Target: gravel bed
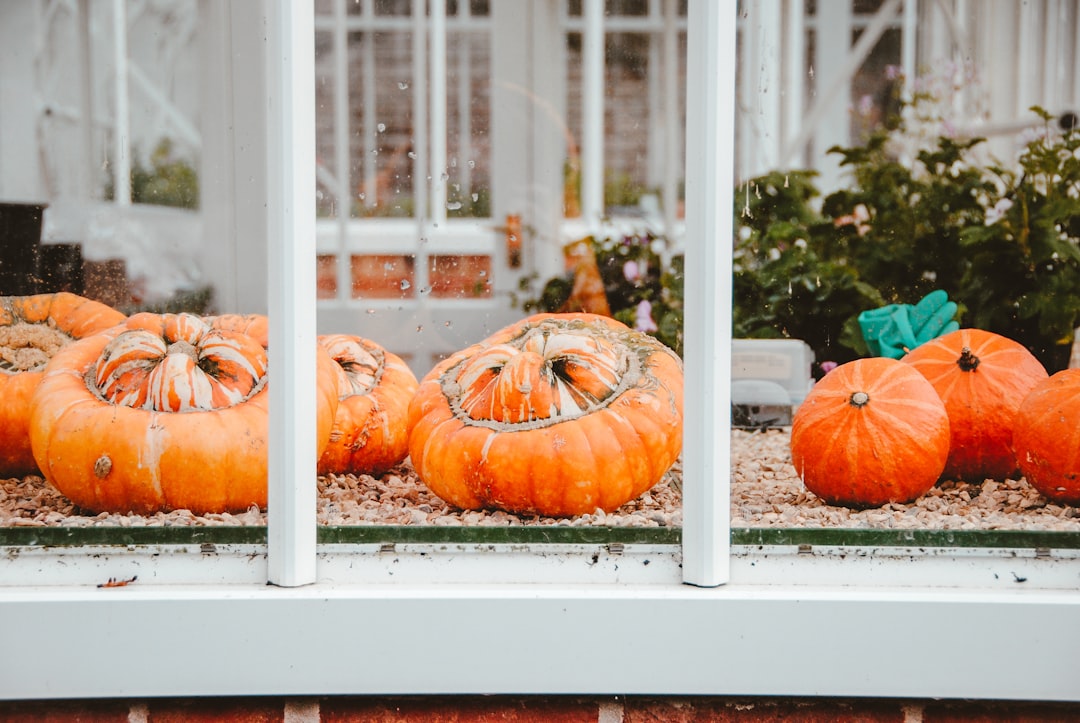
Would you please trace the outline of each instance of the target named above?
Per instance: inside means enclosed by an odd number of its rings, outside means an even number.
[[[1080,531],[1080,509],[1049,502],[1023,480],[988,480],[978,484],[944,481],[911,505],[890,504],[879,508],[855,510],[827,505],[805,489],[790,462],[788,431],[780,429],[763,432],[732,431],[732,523],[734,527],[924,529],[1062,530]],[[634,527],[681,527],[681,469],[678,464],[649,492],[612,513],[598,512],[570,518],[525,517],[498,511],[461,511],[450,507],[425,487],[405,462],[379,478],[363,475],[332,475],[318,478],[318,519],[321,525],[432,525],[436,526],[591,525]],[[265,525],[265,513],[255,508],[239,514],[194,515],[186,510],[150,515],[84,514],[39,476],[0,480],[0,526],[218,526]]]

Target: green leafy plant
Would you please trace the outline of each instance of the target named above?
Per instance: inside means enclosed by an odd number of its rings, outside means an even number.
[[[133,202],[181,208],[196,209],[199,205],[199,184],[197,172],[190,162],[178,156],[171,140],[166,138],[160,141],[150,155],[148,168],[142,161],[139,154],[135,152],[131,170],[131,194]],[[111,200],[115,198],[115,187],[111,179],[106,187],[105,194],[106,199]]]
[[[942,288],[958,305],[961,324],[1006,336],[1026,346],[1051,372],[1066,367],[1074,331],[1080,323],[1080,130],[1054,127],[1054,118],[1040,108],[1032,108],[1044,124],[1028,141],[1013,165],[987,160],[984,138],[956,139],[943,131],[930,148],[919,149],[908,163],[900,160],[893,142],[904,126],[872,135],[862,146],[830,149],[849,173],[850,184],[822,199],[812,171],[773,172],[742,184],[736,192],[733,261],[733,334],[740,338],[801,338],[813,348],[817,361],[843,362],[869,354],[856,320],[860,312],[894,303],[915,303],[931,291]],[[681,264],[662,265],[655,247],[664,248],[665,240],[645,236],[592,240],[614,316],[657,335],[681,350],[682,296]],[[525,302],[538,309],[554,310],[570,295],[571,277],[548,279],[538,297]],[[626,261],[640,261],[649,271],[640,278],[624,273]],[[649,304],[648,320],[639,314],[643,300]]]

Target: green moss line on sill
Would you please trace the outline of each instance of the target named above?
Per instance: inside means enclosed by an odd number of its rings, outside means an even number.
[[[659,528],[529,526],[481,527],[388,526],[319,526],[318,544],[427,544],[530,545],[534,544],[591,545],[616,543],[627,544],[675,545],[681,544],[681,528]],[[730,535],[734,546],[914,547],[935,548],[1080,549],[1080,532],[1005,530],[909,530],[798,528],[734,528]],[[267,532],[264,526],[240,527],[22,527],[0,528],[0,547],[148,546],[153,545],[266,545]]]

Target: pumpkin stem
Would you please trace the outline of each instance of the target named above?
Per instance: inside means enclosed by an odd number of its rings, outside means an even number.
[[[957,364],[961,370],[966,372],[975,371],[980,363],[980,359],[972,354],[970,348],[965,346],[961,351],[961,355],[957,361]]]
[[[852,393],[849,402],[853,407],[864,407],[869,401],[869,395],[862,391],[859,391]]]
[[[194,345],[184,340],[180,340],[170,344],[167,349],[166,353],[167,355],[176,354],[185,354],[197,362],[198,360],[198,351]]]

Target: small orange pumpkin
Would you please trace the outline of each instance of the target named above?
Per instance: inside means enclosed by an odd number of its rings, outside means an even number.
[[[1080,504],[1080,369],[1061,370],[1037,384],[1025,398],[1018,410],[1014,425],[1013,445],[1020,469],[1029,483],[1045,496],[1054,501],[1074,505]]]
[[[339,402],[332,433],[318,464],[318,474],[365,474],[380,475],[403,460],[408,455],[408,408],[418,386],[417,378],[401,358],[372,341],[353,335],[334,334],[320,336],[318,341],[335,363],[338,376]]]
[[[419,476],[434,493],[454,506],[467,509],[496,508],[521,514],[568,516],[616,509],[654,486],[678,458],[682,447],[683,379],[681,360],[663,344],[612,319],[585,313],[537,314],[505,328],[442,361],[424,377],[410,407],[410,459]]]
[[[1014,416],[1022,401],[1036,384],[1048,377],[1046,369],[1031,352],[1017,342],[995,333],[977,329],[960,329],[930,341],[914,349],[901,359],[926,376],[944,402],[950,419],[951,439],[949,459],[943,473],[943,478],[980,482],[987,478],[1001,480],[1013,477],[1019,467],[1012,446]]]
[[[197,514],[240,510],[267,504],[268,359],[261,340],[233,331],[216,329],[197,315],[139,313],[122,324],[69,345],[53,358],[32,400],[30,438],[35,459],[47,480],[79,506],[94,511],[149,513],[183,507]],[[318,449],[321,454],[329,436],[338,396],[332,360],[318,348]]]
[[[67,292],[0,298],[0,477],[22,476],[39,472],[32,451],[29,432],[31,398],[43,375],[46,364],[57,351],[73,341],[121,323],[125,318],[124,314],[102,303]]]
[[[890,502],[909,503],[924,494],[935,485],[946,463],[949,449],[949,420],[943,403],[929,382],[911,367],[889,357],[870,357],[845,363],[826,374],[812,389],[794,414],[790,439],[792,462],[807,489],[830,504],[854,507],[877,507]]]

